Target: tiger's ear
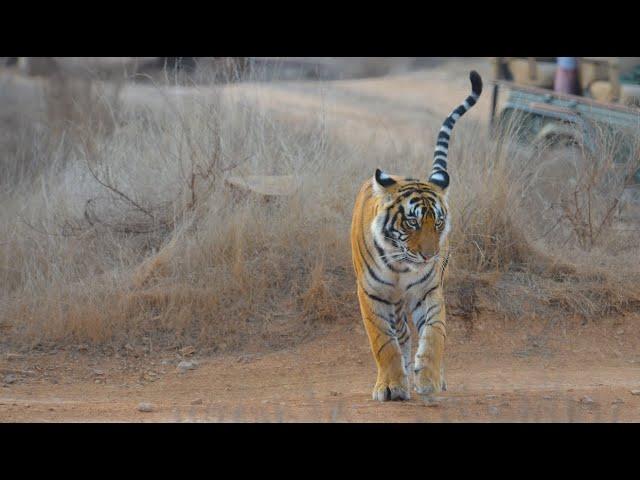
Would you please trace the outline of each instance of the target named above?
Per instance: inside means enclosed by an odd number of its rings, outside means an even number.
[[[441,169],[437,170],[431,174],[428,180],[431,183],[437,186],[445,192],[450,182],[450,178],[447,172]]]
[[[390,187],[398,183],[386,173],[380,170],[381,169],[376,169],[374,177],[372,181],[373,191],[378,195],[384,195],[390,193],[386,190]]]

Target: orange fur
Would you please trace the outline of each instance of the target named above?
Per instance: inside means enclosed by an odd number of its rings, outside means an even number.
[[[373,179],[363,185],[356,199],[352,220],[351,239],[353,263],[356,274],[358,297],[364,325],[378,369],[378,374],[372,397],[379,400],[409,399],[409,372],[411,345],[407,320],[417,321],[424,308],[414,308],[424,293],[436,286],[422,305],[437,305],[439,312],[430,319],[430,325],[423,325],[421,331],[423,339],[416,355],[416,366],[420,368],[415,377],[417,391],[424,393],[440,392],[444,386],[442,361],[446,331],[444,300],[442,293],[442,278],[448,246],[445,231],[436,231],[436,220],[432,210],[427,210],[421,219],[420,228],[409,232],[405,243],[411,252],[424,254],[430,261],[420,264],[406,266],[401,263],[386,265],[378,249],[380,243],[372,232],[372,224],[388,215],[393,217],[407,201],[425,198],[436,201],[445,214],[447,210],[445,194],[441,188],[428,182],[418,182],[389,176],[396,183],[383,188]],[[433,272],[431,278],[423,284],[411,285],[425,277],[429,270]],[[416,190],[410,195],[402,197],[412,189]]]

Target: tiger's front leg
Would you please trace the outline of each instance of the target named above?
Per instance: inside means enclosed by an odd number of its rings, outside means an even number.
[[[446,335],[446,316],[444,300],[441,294],[434,296],[433,302],[422,307],[414,315],[415,324],[418,331],[419,341],[414,363],[415,385],[416,392],[421,395],[429,395],[446,390],[446,383],[444,377],[444,351]]]
[[[410,399],[408,376],[403,357],[403,352],[397,339],[394,324],[387,319],[393,318],[394,308],[372,299],[358,285],[358,296],[364,324],[370,343],[373,355],[378,369],[377,380],[373,390],[372,396],[374,400],[382,401],[397,400],[406,400]],[[372,305],[375,301],[377,305]]]

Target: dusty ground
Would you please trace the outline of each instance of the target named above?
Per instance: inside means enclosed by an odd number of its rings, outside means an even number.
[[[51,354],[4,354],[0,367],[5,382],[0,388],[0,420],[6,422],[118,422],[279,421],[312,422],[350,421],[367,422],[491,422],[574,421],[583,422],[640,421],[640,395],[631,393],[640,389],[640,316],[631,316],[582,325],[581,321],[502,321],[486,318],[472,322],[452,317],[448,341],[447,362],[449,390],[429,402],[414,397],[411,401],[380,404],[371,400],[370,393],[375,377],[375,367],[362,326],[357,322],[327,327],[327,333],[289,350],[209,357],[183,350],[184,356],[175,350],[149,354],[130,350],[117,356],[89,354],[81,345]],[[176,368],[180,361],[193,361],[196,368],[182,373]],[[138,412],[140,402],[152,403],[153,412]]]

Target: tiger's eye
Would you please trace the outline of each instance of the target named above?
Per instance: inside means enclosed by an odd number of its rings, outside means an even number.
[[[407,222],[410,227],[414,229],[417,229],[419,226],[419,224],[417,220],[413,219],[409,219]]]

